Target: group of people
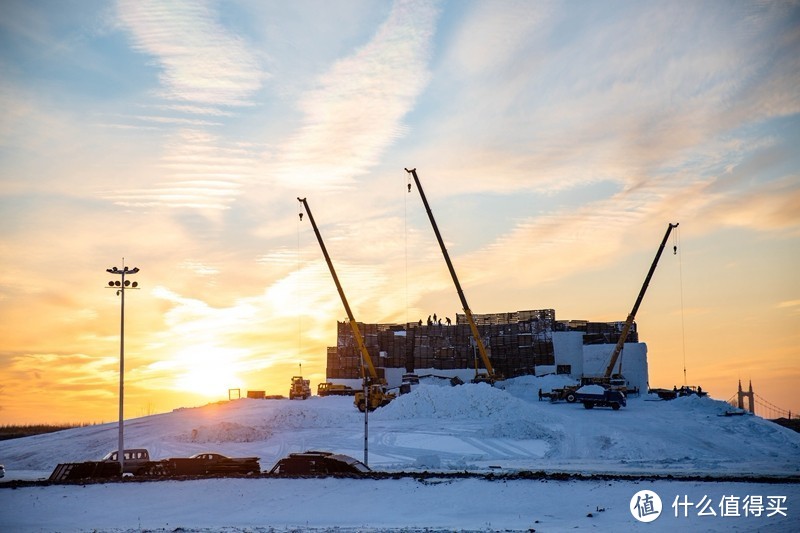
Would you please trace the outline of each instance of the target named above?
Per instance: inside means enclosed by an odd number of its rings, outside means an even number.
[[[429,315],[427,319],[427,325],[433,325],[435,324],[442,325],[442,318],[440,317],[437,318],[437,314],[433,312],[433,315]],[[447,325],[451,325],[453,323],[449,317],[445,317],[445,321]],[[419,321],[419,326],[423,326],[423,321],[421,318]]]

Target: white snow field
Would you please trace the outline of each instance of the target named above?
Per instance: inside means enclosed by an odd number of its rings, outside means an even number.
[[[754,416],[723,416],[732,407],[710,398],[686,397],[667,402],[646,396],[629,398],[628,406],[618,411],[602,408],[587,410],[579,404],[539,402],[537,392],[565,384],[559,377],[517,377],[498,387],[467,384],[455,388],[426,382],[369,415],[369,466],[374,470],[392,472],[494,473],[494,481],[481,478],[393,479],[309,478],[305,479],[245,478],[39,486],[0,487],[0,531],[254,531],[517,530],[558,531],[582,527],[599,530],[800,531],[800,434]],[[146,447],[153,458],[184,457],[203,451],[260,458],[263,471],[291,452],[326,449],[364,459],[364,417],[347,397],[313,397],[307,400],[235,400],[129,420],[125,426],[126,448]],[[57,463],[97,460],[117,445],[117,423],[113,423],[0,442],[0,463],[6,464],[7,480],[47,478]],[[717,478],[709,480],[635,479],[503,479],[503,475],[522,471]],[[640,490],[653,490],[662,500],[661,516],[650,523],[639,523],[629,506]],[[640,515],[652,517],[651,508],[636,507]]]

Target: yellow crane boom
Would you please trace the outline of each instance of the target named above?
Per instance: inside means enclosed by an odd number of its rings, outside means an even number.
[[[432,212],[416,172],[416,168],[404,170],[412,175],[418,190],[445,260],[449,271],[456,288],[461,304],[477,346],[482,361],[486,369],[488,376],[488,381],[492,382],[500,378],[496,375],[471,312],[450,258],[444,243]]]
[[[368,368],[370,377],[374,380],[378,380],[378,376],[359,329],[337,275],[319,230],[316,224],[306,199],[307,198],[297,198],[302,203],[308,216],[325,259],[348,317],[351,328],[358,347],[363,358]]]
[[[633,323],[637,312],[645,294],[663,251],[668,238],[671,232],[674,228],[678,227],[679,223],[669,223],[668,227],[659,247],[633,307],[627,318],[619,339],[612,353],[611,359],[604,373],[604,378],[611,378],[613,371]]]
[[[397,396],[387,391],[385,379],[379,377],[365,344],[357,323],[345,295],[319,230],[316,224],[306,199],[297,197],[298,201],[302,203],[310,221],[346,312],[350,326],[362,357],[362,372],[364,387],[364,391],[357,391],[354,396],[354,403],[360,411],[373,410],[387,404]],[[363,375],[364,365],[368,369],[369,376]]]

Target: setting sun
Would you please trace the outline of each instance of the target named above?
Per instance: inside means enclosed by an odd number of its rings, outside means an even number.
[[[242,388],[243,383],[237,372],[241,359],[247,355],[247,351],[206,345],[198,345],[185,348],[174,356],[171,372],[175,377],[173,388],[177,390],[198,394],[212,398],[225,397],[229,388]]]

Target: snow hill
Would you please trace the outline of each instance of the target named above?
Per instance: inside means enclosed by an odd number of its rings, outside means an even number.
[[[594,473],[722,475],[731,476],[800,476],[800,434],[754,416],[722,416],[733,408],[724,402],[692,396],[669,401],[655,401],[655,397],[630,397],[627,407],[617,412],[607,409],[585,410],[581,404],[538,402],[538,391],[566,383],[556,376],[538,378],[530,376],[505,381],[503,388],[469,384],[454,387],[425,383],[369,415],[369,465],[376,470],[498,471],[531,470]],[[258,456],[265,471],[287,453],[313,449],[328,450],[363,458],[364,416],[354,408],[351,397],[312,397],[306,401],[240,399],[129,420],[124,427],[126,448],[147,447],[154,459],[185,456],[204,451],[215,451],[232,456]],[[117,447],[117,423],[111,423],[0,442],[0,458],[11,476],[20,471],[34,472],[26,477],[47,477],[57,463],[96,460]]]
[[[600,408],[586,410],[579,404],[539,402],[537,392],[565,384],[561,377],[522,377],[506,381],[501,387],[468,384],[453,388],[428,381],[369,415],[369,467],[380,471],[511,472],[520,470],[582,473],[661,474],[726,477],[714,494],[788,493],[790,515],[736,522],[670,517],[663,530],[679,527],[699,530],[760,529],[768,526],[790,532],[800,510],[800,434],[754,416],[724,416],[731,406],[709,398],[686,397],[667,402],[646,396],[630,398],[626,407],[618,411]],[[90,530],[128,531],[143,527],[207,531],[261,530],[257,527],[374,529],[409,528],[523,529],[556,530],[579,527],[588,514],[597,515],[595,524],[618,529],[635,523],[627,506],[632,495],[642,487],[633,482],[573,481],[566,483],[510,482],[506,485],[471,479],[446,482],[435,486],[407,479],[392,481],[326,480],[215,480],[91,486],[77,493],[72,485],[0,490],[0,515],[10,519],[15,531]],[[264,471],[290,452],[325,449],[363,459],[364,416],[356,410],[350,397],[313,397],[305,401],[240,399],[129,420],[125,426],[126,448],[147,447],[154,459],[188,456],[201,451],[215,451],[231,456],[258,456]],[[96,460],[117,446],[117,424],[112,423],[0,442],[0,460],[8,471],[6,480],[46,478],[57,463]],[[674,495],[707,493],[714,484],[665,482],[652,485],[670,493],[664,504],[666,514]],[[145,507],[131,510],[121,503],[112,512],[106,502],[133,497]],[[376,502],[356,512],[363,490],[374,491]],[[227,493],[237,495],[239,514],[229,514]],[[455,498],[459,513],[431,503]],[[777,485],[763,486],[757,476],[782,478]],[[252,496],[252,483],[263,483],[270,496],[260,489]],[[184,508],[189,497],[205,510]],[[84,519],[72,515],[75,507],[84,509]],[[474,496],[484,509],[467,504]],[[575,497],[575,508],[563,505]],[[739,477],[745,484],[730,481]]]

